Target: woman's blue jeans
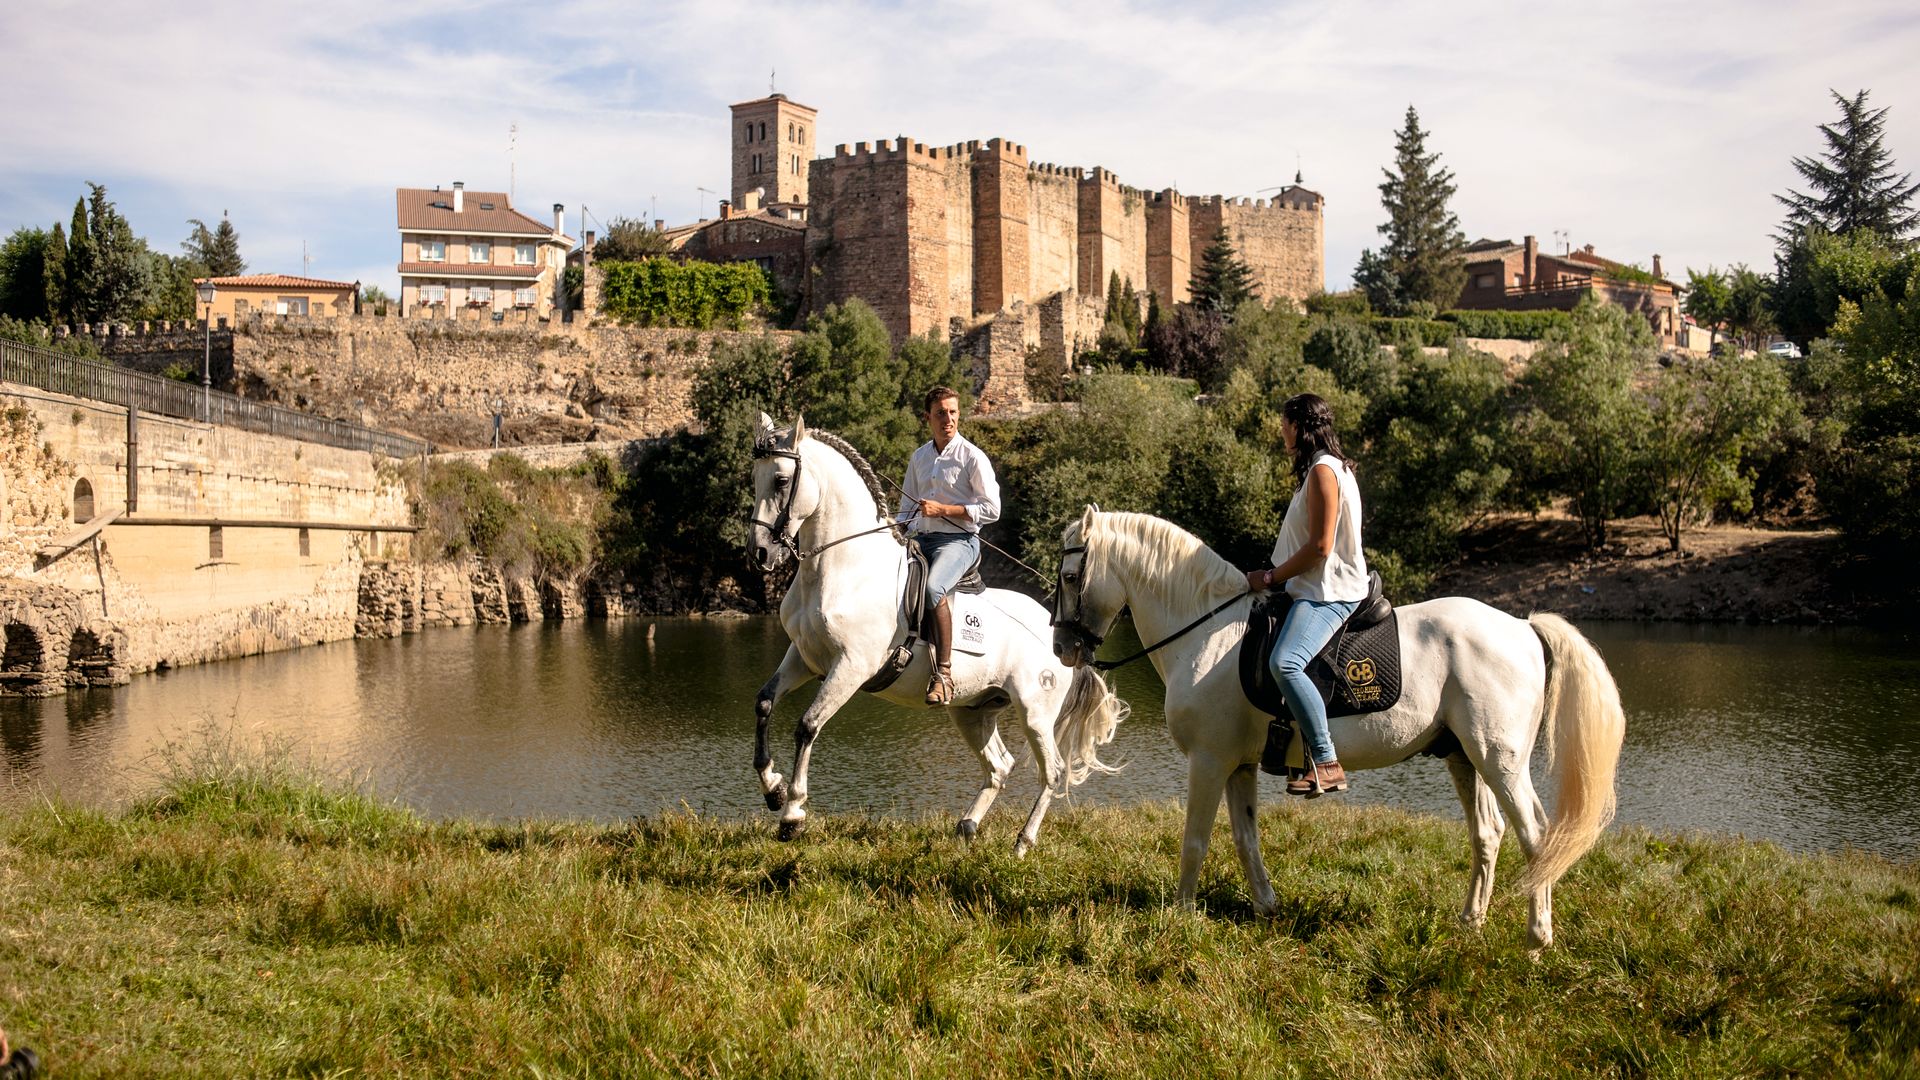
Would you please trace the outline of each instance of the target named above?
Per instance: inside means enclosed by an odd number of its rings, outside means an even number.
[[[1303,727],[1303,739],[1314,763],[1325,763],[1335,760],[1337,756],[1329,734],[1325,705],[1319,692],[1305,672],[1308,665],[1357,607],[1357,602],[1296,600],[1292,603],[1268,662],[1269,669],[1284,699]]]
[[[980,552],[978,535],[968,532],[925,532],[916,534],[915,538],[928,562],[926,589],[929,608],[938,606],[955,587],[968,569],[979,560]]]

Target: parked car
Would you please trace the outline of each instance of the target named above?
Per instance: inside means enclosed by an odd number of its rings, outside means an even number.
[[[1801,359],[1803,355],[1798,346],[1790,340],[1782,340],[1770,344],[1766,350],[1770,355],[1784,359]]]

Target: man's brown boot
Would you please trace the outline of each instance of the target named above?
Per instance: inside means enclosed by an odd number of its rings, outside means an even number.
[[[936,662],[925,697],[925,703],[929,705],[946,705],[952,702],[954,691],[951,670],[952,615],[950,598],[945,598],[934,610],[934,651]]]

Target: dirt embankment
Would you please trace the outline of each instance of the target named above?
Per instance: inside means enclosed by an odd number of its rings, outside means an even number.
[[[1773,530],[1721,525],[1685,534],[1683,552],[1673,553],[1655,518],[1636,518],[1614,523],[1609,544],[1597,553],[1584,549],[1577,521],[1562,514],[1495,519],[1463,538],[1463,562],[1437,579],[1433,594],[1471,596],[1516,615],[1549,610],[1571,618],[1802,623],[1850,623],[1873,619],[1885,601],[1833,530]]]

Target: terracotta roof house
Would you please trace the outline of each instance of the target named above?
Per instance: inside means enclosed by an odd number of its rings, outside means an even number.
[[[255,274],[195,279],[195,286],[210,282],[216,287],[210,318],[236,320],[256,315],[336,316],[353,314],[358,282],[341,282],[280,274]],[[207,312],[196,303],[196,315],[207,316]]]
[[[1681,330],[1677,311],[1680,286],[1662,276],[1661,257],[1653,255],[1651,272],[1597,255],[1592,244],[1557,255],[1541,253],[1535,236],[1525,236],[1523,242],[1483,239],[1467,246],[1463,253],[1469,275],[1456,307],[1463,309],[1526,310],[1570,310],[1586,295],[1641,313],[1663,345],[1674,345]]]
[[[672,257],[713,262],[751,261],[765,271],[777,291],[788,296],[799,295],[805,284],[807,222],[788,208],[761,206],[756,193],[749,193],[744,204],[738,207],[728,201],[720,202],[720,217],[663,231]]]
[[[509,311],[524,311],[542,319],[550,316],[560,302],[564,260],[574,242],[562,229],[563,205],[555,203],[550,226],[513,209],[505,193],[468,191],[460,181],[449,189],[397,189],[397,220],[400,237],[401,315],[413,317],[500,317]]]

